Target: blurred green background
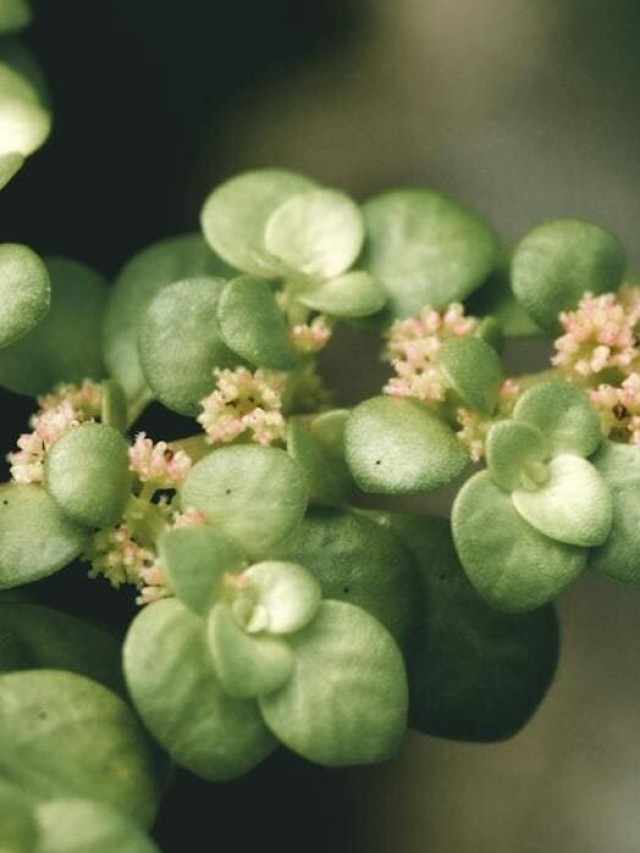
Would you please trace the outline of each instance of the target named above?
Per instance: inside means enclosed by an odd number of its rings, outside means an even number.
[[[215,183],[241,169],[272,164],[298,169],[362,197],[394,184],[427,184],[451,193],[479,208],[510,241],[542,218],[569,214],[593,219],[616,232],[637,264],[640,214],[640,4],[625,0],[279,0],[37,0],[34,26],[25,37],[47,72],[54,101],[55,130],[50,141],[1,195],[1,239],[27,242],[43,254],[68,254],[112,274],[136,249],[162,236],[195,228],[201,201]],[[522,734],[500,746],[468,746],[410,735],[398,760],[379,768],[329,773],[280,754],[242,782],[206,787],[184,773],[178,777],[157,831],[163,851],[209,851],[224,832],[236,851],[254,850],[258,844],[285,850],[366,853],[636,853],[640,847],[640,814],[635,806],[640,782],[640,594],[588,577],[562,600],[563,649],[558,678],[538,715]],[[3,405],[7,435],[18,433],[32,406],[8,395]]]

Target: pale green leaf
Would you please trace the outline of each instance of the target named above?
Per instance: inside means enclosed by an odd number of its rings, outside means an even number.
[[[306,423],[300,418],[289,418],[287,424],[287,450],[300,466],[303,472],[311,501],[323,504],[344,504],[354,485],[344,459],[332,454],[316,436],[322,431],[322,425],[314,431],[313,426]],[[343,427],[345,421],[341,418]]]
[[[36,812],[40,830],[40,841],[34,853],[99,853],[159,853],[159,849],[151,841],[135,822],[125,815],[101,803],[86,799],[56,799],[40,804]]]
[[[192,467],[181,489],[181,501],[184,508],[194,507],[203,513],[208,523],[218,528],[237,541],[250,557],[258,559],[268,557],[273,546],[296,529],[303,517],[307,498],[303,475],[298,465],[285,451],[275,448],[255,446],[229,446],[214,451]]]
[[[220,781],[243,775],[271,752],[276,742],[264,725],[255,702],[231,697],[222,690],[206,642],[205,623],[177,599],[167,599],[145,608],[132,623],[124,644],[124,670],[133,701],[147,728],[178,764],[209,780]]]
[[[25,334],[41,320],[48,311],[50,303],[50,282],[47,270],[41,259],[29,247],[19,244],[1,244],[0,249],[0,347],[4,347]]]
[[[265,244],[265,232],[268,220],[274,211],[288,199],[313,187],[313,182],[301,175],[279,169],[265,169],[246,172],[228,180],[219,186],[208,196],[201,213],[201,224],[206,240],[221,257],[238,270],[254,275],[273,277],[282,274],[283,264],[269,252]]]
[[[585,567],[587,555],[586,549],[561,543],[541,534],[523,519],[514,507],[511,497],[492,482],[489,473],[485,471],[477,474],[467,481],[456,497],[452,512],[452,529],[458,555],[469,580],[481,596],[498,609],[514,612],[531,610],[555,598],[576,580]]]
[[[451,429],[433,414],[421,403],[407,399],[379,396],[359,404],[351,413],[345,429],[345,451],[347,463],[359,487],[367,492],[396,494],[435,490],[453,481],[467,466],[469,459],[466,451]]]
[[[153,820],[160,793],[160,766],[150,743],[131,710],[120,698],[103,686],[82,676],[58,670],[36,670],[0,675],[0,775],[44,800],[62,797],[86,797],[100,801],[148,825]]]
[[[267,250],[283,262],[285,266],[311,278],[329,279],[341,275],[351,266],[358,256],[364,237],[364,230],[361,214],[356,204],[344,193],[330,189],[312,188],[285,201],[274,211],[267,222],[264,239]]]
[[[227,348],[222,338],[217,317],[218,304],[225,282],[221,279],[211,277],[189,278],[169,285],[160,290],[148,304],[140,322],[138,343],[141,365],[147,382],[155,395],[166,407],[183,414],[195,416],[200,411],[200,401],[214,390],[216,380],[213,369],[230,367],[238,364],[239,358]]]
[[[602,439],[602,434],[598,415],[590,403],[586,393],[575,385],[560,380],[539,382],[526,391],[516,404],[513,413],[514,419],[536,427],[542,434],[552,455],[564,453],[570,453],[585,457],[590,456],[596,449]]]
[[[221,334],[227,345],[236,353],[254,365],[275,370],[291,370],[298,361],[296,353],[290,340],[284,316],[278,305],[272,288],[263,280],[246,276],[235,279],[228,284],[222,292],[218,308],[218,318]]]
[[[31,798],[19,788],[0,779],[0,842],[0,849],[5,853],[37,853],[37,845],[39,834],[38,826],[34,814],[33,804]]]
[[[266,723],[286,746],[311,761],[330,766],[338,766],[377,762],[391,757],[398,748],[405,732],[408,699],[406,677],[401,653],[391,636],[377,620],[359,607],[341,602],[331,601],[322,603],[315,618],[308,626],[289,638],[295,658],[295,667],[292,675],[278,691],[260,698],[259,704]]]
[[[10,483],[0,485],[0,588],[9,588],[34,581],[58,571],[73,560],[86,547],[87,531],[67,518],[43,488],[35,484],[20,484]]]
[[[11,152],[0,154],[0,189],[7,185],[22,167],[25,161],[25,157],[18,152]]]
[[[498,251],[497,239],[487,224],[474,212],[433,190],[423,189],[401,189],[388,191],[364,204],[363,208],[366,230],[366,239],[361,265],[382,282],[390,296],[389,306],[394,317],[402,318],[417,315],[427,303],[437,309],[467,296],[483,282],[495,265]]]
[[[387,293],[380,281],[365,271],[354,270],[336,278],[301,289],[297,296],[299,302],[312,309],[339,318],[354,318],[367,317],[380,311],[386,305]]]
[[[454,337],[443,342],[437,354],[438,364],[448,385],[460,399],[463,405],[490,415],[496,407],[500,389],[504,380],[504,373],[501,360],[493,347],[478,337]]]
[[[267,618],[263,629],[273,634],[288,634],[296,631],[303,627],[312,619],[320,603],[322,595],[319,584],[306,568],[294,563],[281,561],[265,561],[253,565],[242,574],[249,583],[256,596],[256,606],[263,608]]]
[[[616,290],[622,282],[626,265],[624,250],[616,238],[595,224],[577,219],[566,218],[546,222],[529,231],[516,246],[511,263],[511,276],[513,292],[526,311],[544,331],[557,336],[561,330],[559,315],[561,311],[574,309],[585,293],[597,294]]]
[[[488,432],[486,444],[486,458],[488,469],[494,482],[503,489],[510,492],[522,485],[523,478],[531,481],[531,472],[535,473],[536,469],[548,458],[548,450],[542,433],[535,427],[523,421],[503,420],[493,424]]]
[[[17,154],[26,157],[38,149],[46,141],[51,129],[51,114],[41,99],[38,91],[15,64],[8,62],[6,56],[1,56],[0,61],[0,155]]]

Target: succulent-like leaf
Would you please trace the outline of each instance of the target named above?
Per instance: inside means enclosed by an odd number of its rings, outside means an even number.
[[[168,599],[156,603],[140,612],[130,627],[124,646],[124,670],[133,701],[146,726],[178,764],[209,780],[221,781],[242,775],[266,757],[276,745],[275,739],[265,727],[255,702],[231,697],[222,690],[206,642],[205,623],[177,599]]]
[[[1,244],[0,249],[0,347],[3,347],[24,335],[40,321],[48,311],[50,303],[50,282],[47,270],[41,259],[29,247],[19,244]]]
[[[303,471],[311,501],[323,504],[341,504],[345,502],[353,486],[353,481],[344,460],[331,455],[321,441],[316,438],[318,427],[315,431],[300,418],[289,418],[287,425],[287,450],[298,463]]]
[[[544,463],[549,454],[543,435],[537,428],[523,421],[505,420],[494,423],[488,432],[486,444],[486,458],[488,469],[494,482],[503,489],[510,492],[522,485],[522,477],[527,477],[529,468]]]
[[[36,853],[111,853],[116,850],[120,853],[160,853],[158,849],[134,821],[125,815],[101,803],[86,799],[57,799],[42,803],[37,808],[36,812],[40,833],[40,839]]]
[[[504,373],[501,360],[493,347],[478,337],[454,338],[444,341],[438,352],[438,363],[449,386],[467,407],[489,414],[495,409],[498,399],[500,388],[504,380]]]
[[[510,496],[493,483],[488,472],[484,471],[475,475],[465,483],[455,499],[452,514],[452,532],[460,560],[470,581],[480,595],[496,608],[512,612],[531,610],[557,597],[580,575],[586,564],[587,553],[585,549],[555,541],[541,534],[523,519],[515,508]]]
[[[324,601],[311,624],[289,638],[295,657],[295,666],[291,676],[280,689],[260,698],[259,703],[265,722],[286,746],[309,760],[331,766],[371,763],[389,758],[398,749],[405,730],[407,710],[407,685],[402,655],[390,634],[376,619],[360,608],[343,602]]]
[[[288,634],[296,631],[303,627],[312,619],[318,608],[322,595],[321,588],[312,574],[306,568],[294,563],[274,560],[257,563],[247,569],[243,576],[250,584],[252,590],[256,595],[256,605],[264,610],[267,620],[263,630],[273,634]]]
[[[354,318],[367,317],[380,311],[386,305],[387,293],[382,284],[369,273],[361,270],[353,270],[335,278],[302,289],[298,295],[298,300],[311,309],[340,318]]]

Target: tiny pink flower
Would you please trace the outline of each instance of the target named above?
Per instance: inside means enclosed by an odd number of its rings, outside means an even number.
[[[313,354],[318,352],[325,347],[331,336],[332,330],[327,319],[324,315],[318,315],[310,323],[298,324],[294,326],[290,331],[290,338],[296,350],[302,354]]]
[[[129,467],[137,476],[141,482],[150,482],[157,484],[158,488],[173,488],[184,480],[191,467],[191,459],[184,450],[173,451],[164,440],[156,443],[146,437],[146,433],[141,432],[136,435],[134,443],[129,450]]]

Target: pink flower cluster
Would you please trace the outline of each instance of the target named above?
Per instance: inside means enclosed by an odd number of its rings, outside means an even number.
[[[454,302],[443,312],[439,312],[427,305],[417,317],[397,321],[390,327],[384,358],[391,363],[397,375],[389,380],[382,391],[388,395],[410,397],[429,402],[441,402],[445,397],[447,386],[437,361],[438,352],[444,340],[453,337],[465,337],[471,335],[477,326],[477,320],[472,317],[465,317],[463,305]]]
[[[285,421],[281,411],[284,381],[280,374],[260,369],[252,373],[246,368],[241,367],[234,369],[216,370],[217,383],[214,391],[200,403],[203,410],[197,419],[204,429],[209,443],[229,443],[248,431],[255,442],[265,446],[283,440],[285,433]]]
[[[13,481],[20,483],[38,483],[43,481],[43,468],[46,451],[63,435],[71,428],[81,423],[92,420],[100,416],[102,401],[102,392],[100,386],[86,379],[81,386],[69,385],[61,385],[51,394],[38,398],[39,409],[30,419],[31,432],[21,434],[17,441],[18,451],[8,454],[7,459],[11,465],[10,473]]]
[[[146,437],[146,433],[141,432],[136,435],[135,441],[129,450],[129,466],[141,482],[152,482],[159,488],[173,488],[183,481],[191,467],[191,459],[184,450],[173,451],[164,440],[156,443]]]
[[[290,338],[296,350],[302,354],[315,354],[324,348],[331,336],[332,330],[327,319],[324,315],[318,315],[309,323],[296,324],[290,331]]]
[[[640,365],[637,335],[637,328],[640,321],[640,288],[626,288],[615,294],[609,293],[597,296],[585,294],[575,311],[561,313],[559,318],[565,333],[555,341],[556,354],[552,359],[553,365],[561,369],[569,378],[580,381],[594,377],[606,370],[613,370],[624,377],[635,371]]]
[[[640,444],[640,373],[632,373],[618,387],[607,384],[602,384],[589,392],[590,399],[599,414],[604,435],[620,441],[636,444]]]

